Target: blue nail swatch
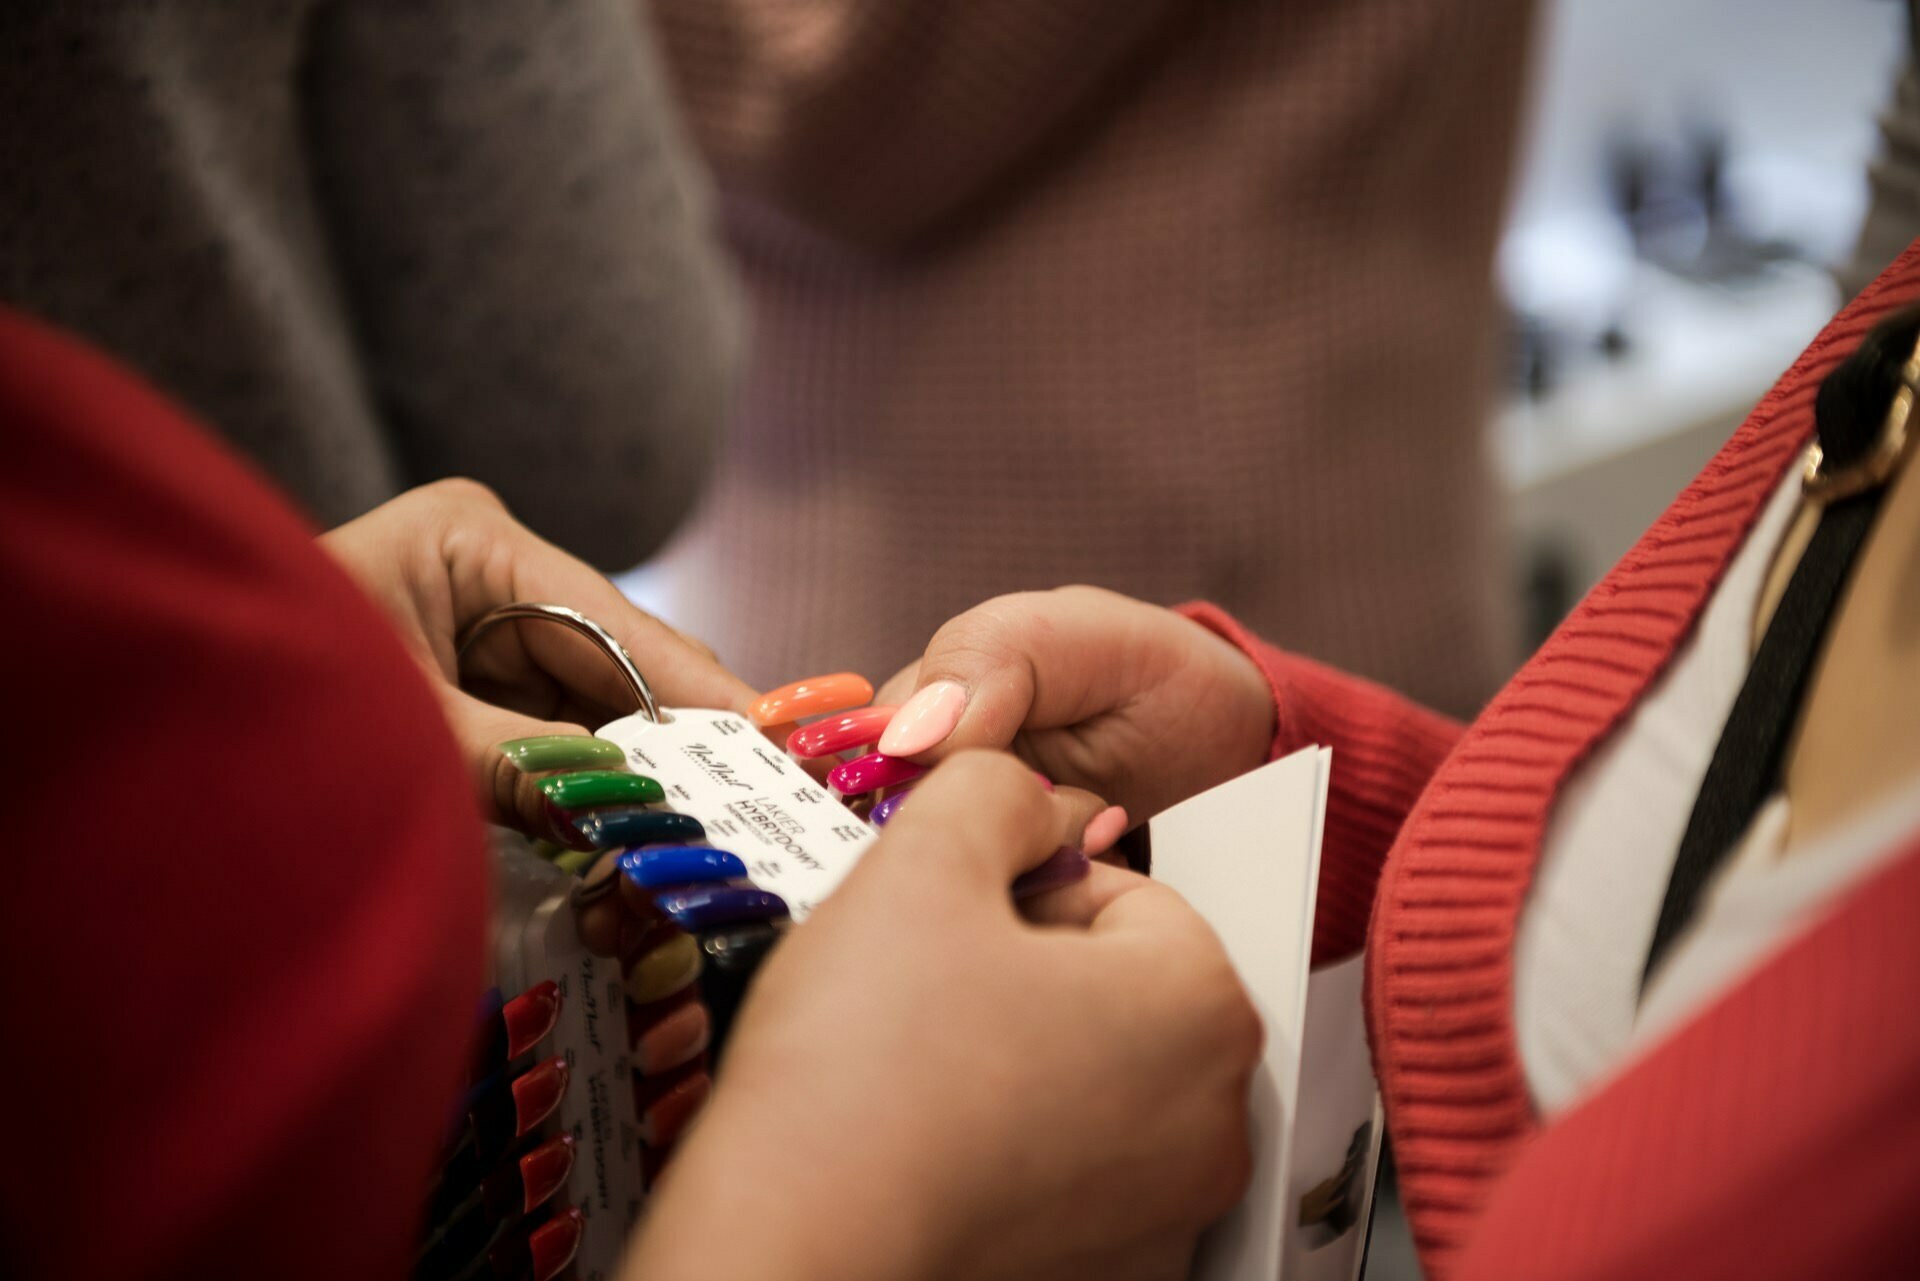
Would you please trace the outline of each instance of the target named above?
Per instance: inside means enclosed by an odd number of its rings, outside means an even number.
[[[776,894],[747,886],[719,884],[694,886],[657,895],[655,902],[681,929],[692,932],[730,923],[781,918],[788,914],[787,904]]]
[[[634,883],[647,888],[730,880],[746,876],[746,868],[742,860],[732,854],[704,845],[671,845],[631,851],[620,857],[619,864],[622,871]]]

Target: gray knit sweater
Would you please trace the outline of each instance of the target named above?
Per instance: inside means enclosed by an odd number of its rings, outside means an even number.
[[[412,483],[462,473],[489,483],[537,530],[607,567],[636,563],[668,534],[694,500],[715,445],[737,342],[724,271],[648,34],[629,0],[10,0],[0,6],[0,300],[90,337],[187,403],[329,524],[353,516]]]

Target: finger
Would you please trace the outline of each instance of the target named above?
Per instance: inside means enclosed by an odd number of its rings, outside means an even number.
[[[1006,747],[1022,729],[1047,729],[1077,724],[1120,706],[1144,683],[1140,669],[1154,628],[1164,626],[1164,612],[1101,589],[1078,587],[1000,597],[952,620],[935,633],[914,674],[915,692],[904,702],[879,745],[888,755],[939,757],[967,747]]]
[[[1026,900],[1021,905],[1023,916],[1036,925],[1076,927],[1087,927],[1123,895],[1135,892],[1152,884],[1148,879],[1130,871],[1095,862],[1085,878],[1064,888]]]
[[[902,808],[861,864],[909,870],[987,889],[1002,896],[1015,877],[1045,861],[1059,846],[1077,843],[1087,815],[1087,793],[1049,794],[1032,771],[1013,757],[997,753],[961,753],[930,773],[916,788],[911,805]]]
[[[579,847],[579,837],[557,822],[539,786],[543,773],[524,770],[499,749],[502,743],[544,736],[590,736],[583,726],[535,719],[485,702],[449,687],[442,694],[441,707],[474,782],[479,803],[487,820],[565,845]]]

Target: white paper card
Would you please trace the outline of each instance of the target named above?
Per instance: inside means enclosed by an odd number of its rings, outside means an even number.
[[[1154,818],[1150,825],[1154,877],[1181,892],[1215,928],[1262,1018],[1267,1036],[1251,1097],[1255,1169],[1243,1202],[1204,1237],[1190,1273],[1198,1281],[1287,1281],[1356,1276],[1364,1240],[1378,1130],[1359,996],[1359,958],[1309,976],[1312,927],[1331,752],[1310,747],[1204,793]],[[1300,1227],[1301,1197],[1317,1188],[1316,1206],[1338,1203],[1333,1220]]]
[[[770,741],[747,719],[733,712],[676,708],[662,724],[635,714],[598,729],[597,736],[620,745],[634,771],[655,778],[667,790],[666,805],[700,820],[713,844],[743,859],[753,883],[784,898],[795,921],[802,920],[840,883],[874,839],[877,832]]]

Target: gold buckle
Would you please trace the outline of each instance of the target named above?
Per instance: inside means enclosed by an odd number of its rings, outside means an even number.
[[[1920,392],[1920,342],[1900,370],[1901,385],[1895,394],[1874,447],[1865,457],[1848,467],[1835,471],[1825,469],[1823,452],[1817,441],[1809,447],[1803,475],[1803,494],[1809,500],[1823,504],[1836,502],[1884,485],[1894,474],[1907,447],[1911,435],[1909,428],[1916,397]]]

